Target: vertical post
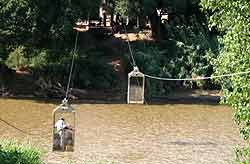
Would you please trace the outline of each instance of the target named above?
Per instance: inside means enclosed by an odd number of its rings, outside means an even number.
[[[137,29],[140,29],[140,18],[141,17],[137,16]]]
[[[127,89],[128,87],[127,96],[127,103],[130,104],[130,76],[128,74],[128,85]]]
[[[142,87],[142,104],[144,104],[145,100],[144,102],[145,98],[144,96],[145,94],[145,76],[143,76],[143,77],[142,81],[143,79],[142,84],[143,82]]]
[[[64,141],[65,137],[63,136],[65,136],[65,132],[63,128],[62,131],[60,138],[60,140],[61,144],[60,142],[61,148],[62,149],[60,150],[65,151],[65,145]]]
[[[76,130],[77,128],[76,127],[77,123],[76,125],[76,114],[74,110],[74,124],[72,132],[73,130],[73,137],[72,135],[73,141],[73,152],[75,148],[75,144],[76,140],[75,142]]]
[[[55,133],[55,113],[53,110],[52,117],[52,128],[53,126],[52,131],[52,151],[54,151],[54,146],[55,142],[54,144],[55,140],[55,137],[54,139]]]

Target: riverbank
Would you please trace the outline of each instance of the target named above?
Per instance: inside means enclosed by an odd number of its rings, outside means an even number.
[[[23,99],[31,99],[36,100],[47,101],[45,100],[59,101],[64,98],[65,92],[64,88],[61,86],[50,85],[41,79],[40,80],[36,80],[33,78],[31,73],[12,70],[6,67],[2,66],[0,72],[0,98]],[[223,94],[218,90],[187,89],[182,88],[180,89],[176,89],[172,91],[166,96],[149,96],[145,93],[146,104],[166,104],[170,103],[197,104],[218,104]],[[123,78],[123,81],[119,88],[108,90],[94,90],[86,89],[71,88],[69,98],[73,101],[77,103],[116,103],[122,104],[126,103],[127,97],[127,89],[126,78]]]
[[[150,98],[146,97],[145,102],[145,104],[212,104],[219,104],[220,100],[222,96],[221,92],[217,90],[185,90],[183,91],[178,91],[170,93],[168,96],[160,96],[162,97],[157,96]],[[72,98],[71,96],[71,101],[77,104],[83,103],[92,104],[125,104],[127,103],[126,98],[126,93],[122,95],[116,94],[109,92],[85,91],[85,93],[81,95],[80,99],[76,97]],[[31,100],[51,102],[56,102],[61,101],[63,97],[61,98],[51,98],[41,97],[34,95],[4,95],[0,96],[1,99],[10,99]]]

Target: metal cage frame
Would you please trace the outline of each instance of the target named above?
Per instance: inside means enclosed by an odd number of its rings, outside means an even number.
[[[134,67],[134,70],[128,74],[128,83],[127,98],[127,103],[130,104],[144,104],[144,99],[145,83],[145,78],[144,74],[139,71],[138,67]],[[142,91],[141,96],[142,96],[140,101],[135,100],[131,100],[130,95],[131,84],[131,80],[130,79],[134,77],[135,78],[141,78],[142,80]]]
[[[76,112],[74,108],[70,105],[69,104],[67,100],[65,98],[60,105],[53,110],[52,117],[52,128],[53,126],[52,131],[52,151],[60,151],[64,152],[65,151],[74,151],[75,142],[76,126],[75,128],[76,124]],[[64,141],[65,140],[61,141],[62,143],[62,149],[60,150],[54,149],[54,141],[55,131],[56,115],[58,113],[72,113],[73,115],[73,119],[74,129],[72,134],[73,142],[73,150],[67,150],[67,148],[65,148]],[[63,133],[64,135],[64,130]]]

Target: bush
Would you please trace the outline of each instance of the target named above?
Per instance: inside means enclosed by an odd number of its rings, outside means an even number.
[[[214,54],[209,51],[201,50],[197,47],[185,45],[184,43],[175,41],[169,41],[165,43],[162,43],[164,47],[162,48],[158,46],[153,45],[149,45],[146,47],[141,46],[137,46],[134,55],[136,59],[137,64],[143,73],[150,75],[167,78],[175,78],[179,79],[186,78],[195,78],[199,77],[210,76],[213,72],[212,64],[210,63],[210,59],[214,58]],[[167,95],[169,92],[177,87],[183,86],[185,88],[203,88],[201,89],[212,88],[212,90],[214,86],[211,81],[197,80],[199,81],[186,81],[177,83],[172,81],[163,81],[153,80],[147,79],[151,81],[147,84],[147,88],[151,95],[159,96],[163,95]]]
[[[246,148],[236,149],[236,164],[250,164],[250,147],[248,147]]]
[[[34,148],[29,145],[21,145],[14,142],[4,141],[0,141],[0,158],[1,164],[42,164],[41,157],[41,151],[37,150],[39,149]]]
[[[8,60],[7,58],[6,65],[10,68],[12,68],[17,70],[28,66],[28,60],[25,56],[25,48],[24,46],[20,46],[16,48],[15,47],[14,51],[12,51],[9,55]]]
[[[72,86],[77,88],[86,89],[109,89],[112,87],[116,87],[118,83],[117,77],[112,68],[113,67],[106,63],[109,63],[101,50],[95,50],[95,49],[87,52],[83,52],[76,54],[75,59],[74,68],[72,78]],[[67,86],[68,78],[70,71],[72,56],[73,54],[69,52],[64,52],[60,53],[45,51],[41,51],[39,54],[31,58],[31,62],[34,70],[34,76],[38,79],[42,76],[46,81],[50,81],[55,85],[59,83],[63,86]]]
[[[35,50],[35,52],[33,52],[34,56],[32,58],[31,56],[30,62],[30,66],[34,68],[41,68],[47,65],[48,64],[48,60],[49,56],[48,50]]]
[[[158,43],[147,43],[135,45],[134,54],[137,63],[142,72],[159,77],[183,79],[184,78],[195,78],[207,76],[211,76],[214,70],[212,65],[211,60],[217,57],[217,51],[218,43],[217,38],[208,28],[208,24],[202,14],[195,14],[185,17],[182,15],[175,15],[174,19],[170,19],[168,23],[162,24],[162,40]],[[181,86],[187,88],[218,89],[211,80],[188,81],[180,82],[165,82],[153,80],[150,80],[150,87],[148,84],[147,88],[151,95],[166,95],[171,90]]]

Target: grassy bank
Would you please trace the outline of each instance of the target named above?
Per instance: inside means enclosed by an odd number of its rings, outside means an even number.
[[[29,145],[25,145],[17,144],[16,142],[4,141],[0,141],[0,160],[1,164],[42,164],[41,157],[41,151]]]

